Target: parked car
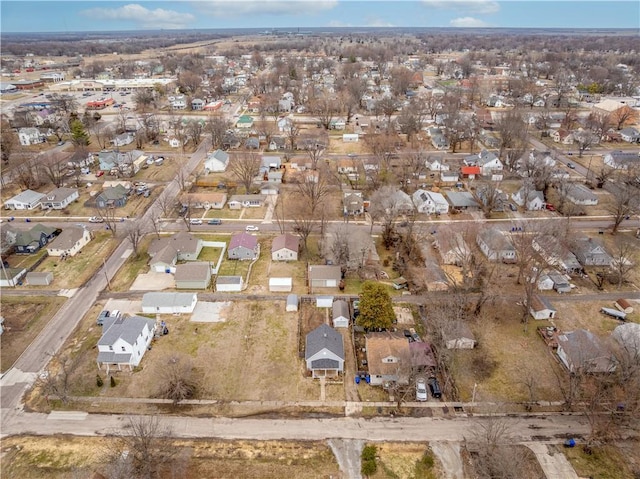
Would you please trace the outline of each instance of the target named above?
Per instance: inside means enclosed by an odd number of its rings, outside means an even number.
[[[95,216],[91,216],[88,221],[91,223],[103,223],[104,221],[104,219],[100,217]]]
[[[184,205],[183,205],[180,210],[179,212],[179,216],[182,217],[187,213],[188,209],[188,207]]]
[[[416,400],[419,401],[427,401],[428,397],[427,392],[426,382],[424,378],[418,378],[416,382]]]
[[[104,171],[100,170],[96,173],[96,177],[100,177],[104,175]]]
[[[549,203],[547,203],[546,205],[545,203],[545,208],[549,211],[556,211],[554,205]]]
[[[574,164],[572,162],[568,162],[567,165],[567,167],[571,169],[575,169],[576,168]]]
[[[250,231],[259,231],[259,228],[257,226],[253,225],[247,225],[245,229],[245,231],[249,232]]]
[[[428,382],[431,393],[434,398],[441,398],[442,394],[437,378],[433,377],[431,377]]]
[[[103,310],[98,317],[96,322],[98,326],[102,326],[105,318],[111,317],[110,316],[110,312],[106,310]]]
[[[221,225],[222,223],[221,219],[213,218],[215,219],[210,219],[208,222],[209,225]]]
[[[191,219],[190,222],[191,225],[202,225],[203,223],[204,222],[200,219]]]
[[[512,203],[509,203],[509,207],[511,210],[512,211],[517,211],[517,207]]]

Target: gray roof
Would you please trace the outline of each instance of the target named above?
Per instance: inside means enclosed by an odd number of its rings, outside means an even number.
[[[98,346],[112,346],[119,338],[129,344],[134,344],[142,332],[146,324],[151,332],[154,330],[155,320],[138,316],[130,316],[132,317],[109,318],[105,318],[103,325],[103,334],[98,342]]]
[[[463,192],[447,191],[446,194],[448,201],[455,207],[478,207],[478,204],[471,193],[467,192]]]
[[[314,360],[311,363],[311,369],[339,369],[339,363],[337,360],[326,358]]]
[[[255,236],[245,233],[239,233],[232,236],[228,249],[232,250],[239,247],[243,247],[251,250],[255,250],[258,244],[257,238]]]
[[[212,153],[209,154],[207,159],[210,158],[214,158],[224,164],[227,164],[229,160],[229,154],[223,151],[223,150],[218,149]]]
[[[61,201],[69,197],[73,194],[77,192],[77,189],[68,188],[64,187],[60,187],[53,190],[46,194],[44,198],[41,199],[44,201]]]
[[[230,202],[236,202],[253,201],[258,200],[262,202],[266,199],[266,195],[256,194],[249,194],[247,195],[232,195],[229,201]]]
[[[483,230],[479,234],[480,238],[494,251],[514,251],[515,249],[513,245],[507,236],[501,231],[495,228],[491,228]]]
[[[275,252],[284,248],[297,252],[298,252],[300,239],[298,236],[291,235],[286,233],[278,236],[273,239],[271,251]]]
[[[298,296],[295,294],[290,294],[287,296],[286,303],[288,305],[293,305],[298,306]]]
[[[130,361],[132,355],[130,353],[126,353],[111,351],[100,351],[98,354],[97,361],[98,363],[119,364],[128,364]]]
[[[70,226],[63,229],[59,236],[58,236],[48,245],[48,249],[52,249],[65,250],[69,249],[75,245],[84,236],[85,230],[83,227]]]
[[[142,300],[142,307],[156,307],[179,306],[184,307],[191,306],[195,293],[184,293],[162,292],[150,292],[144,294]]]
[[[568,197],[580,201],[593,201],[598,199],[597,195],[594,194],[590,189],[583,185],[574,183],[569,186],[569,190],[567,194]]]
[[[216,280],[216,284],[229,284],[233,285],[238,284],[242,284],[242,277],[240,276],[218,276]]]
[[[344,359],[344,348],[342,336],[340,333],[326,324],[322,324],[317,328],[308,333],[306,337],[305,357],[307,359],[326,348],[327,349],[341,358]]]
[[[309,280],[320,279],[334,279],[338,281],[342,280],[342,274],[340,266],[332,265],[309,265]]]
[[[10,201],[15,202],[19,202],[23,203],[32,204],[36,203],[42,199],[45,195],[41,193],[28,189],[11,198]]]
[[[333,304],[332,310],[333,314],[332,318],[335,319],[339,317],[343,317],[349,319],[350,315],[349,314],[349,308],[348,303],[344,300],[335,300]]]
[[[116,200],[127,196],[129,191],[123,185],[119,184],[118,185],[111,187],[106,188],[100,193],[99,197],[105,201]]]
[[[612,353],[608,351],[599,338],[592,333],[586,330],[579,329],[571,332],[568,332],[558,336],[558,342],[570,360],[575,368],[583,368],[587,371],[594,372],[604,372],[611,371],[615,366]]]
[[[205,262],[191,262],[189,263],[181,264],[177,265],[174,277],[176,282],[181,281],[201,281],[207,279],[209,276],[210,265]]]
[[[167,247],[174,251],[174,256],[177,251],[186,254],[194,254],[197,252],[200,239],[187,232],[183,231],[175,234],[170,237],[166,238],[157,239],[153,241],[148,250],[149,255],[153,257]]]

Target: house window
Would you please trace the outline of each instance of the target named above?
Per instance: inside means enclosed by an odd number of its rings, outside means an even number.
[[[124,352],[126,352],[126,348],[123,346],[122,345],[121,350]]]

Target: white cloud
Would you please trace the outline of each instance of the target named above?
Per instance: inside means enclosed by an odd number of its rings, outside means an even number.
[[[429,7],[440,9],[455,10],[461,13],[477,13],[486,14],[495,13],[500,10],[500,6],[498,2],[493,0],[422,0],[423,4]]]
[[[465,28],[475,28],[488,27],[489,25],[485,22],[479,19],[471,17],[460,17],[454,19],[450,21],[450,26],[454,27]]]
[[[293,1],[279,0],[236,0],[232,2],[228,1],[209,0],[205,1],[192,2],[193,6],[203,13],[218,17],[235,17],[249,15],[311,15],[333,9],[338,5],[338,0],[297,0]]]
[[[393,24],[378,18],[368,18],[366,19],[365,20],[365,26],[368,27],[385,28],[394,27],[395,25]]]
[[[184,28],[190,26],[195,20],[195,16],[189,13],[184,13],[158,8],[154,10],[150,10],[138,4],[130,4],[117,8],[94,8],[80,12],[85,16],[90,17],[99,23],[100,21],[109,20],[131,21],[136,23],[143,28],[151,29],[155,28],[160,29],[169,29]]]

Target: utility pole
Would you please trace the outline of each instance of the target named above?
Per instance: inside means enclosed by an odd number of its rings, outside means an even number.
[[[104,258],[103,259],[103,269],[107,283],[107,285],[110,292],[111,290],[111,286],[109,277],[107,271],[106,262]]]

